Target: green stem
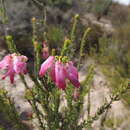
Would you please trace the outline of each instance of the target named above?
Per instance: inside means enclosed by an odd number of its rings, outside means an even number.
[[[75,34],[78,21],[79,17],[79,15],[77,13],[74,17],[74,21],[71,32],[70,38],[73,43],[75,39]]]
[[[40,68],[41,58],[41,45],[38,41],[38,39],[36,33],[36,18],[32,18],[32,23],[33,33],[32,40],[34,48],[34,59],[35,57],[34,62],[34,70],[35,78],[39,77],[38,76],[38,73]]]
[[[63,47],[61,51],[61,56],[64,56],[67,55],[65,56],[69,55],[70,51],[70,44],[72,43],[71,40],[67,39],[65,39]]]
[[[90,111],[91,105],[90,94],[90,90],[89,88],[88,95],[88,106],[87,110],[88,114],[88,120],[90,117]]]
[[[91,30],[91,28],[87,28],[85,31],[81,40],[80,49],[80,55],[78,63],[78,69],[79,69],[81,61],[81,59],[83,56],[83,52],[86,41],[86,39],[88,35]]]
[[[109,110],[110,109],[107,109],[104,115],[101,120],[101,130],[103,130],[104,126],[104,121],[105,123]]]
[[[11,53],[18,53],[16,46],[13,40],[12,36],[8,35],[6,37],[6,41],[8,48]]]
[[[1,0],[0,2],[2,7],[1,10],[2,8],[1,13],[3,19],[2,22],[4,24],[6,24],[8,20],[7,17],[6,13],[5,0]]]
[[[32,107],[35,113],[37,118],[40,125],[40,130],[45,130],[45,128],[41,118],[41,113],[38,108],[36,104],[36,101],[34,100],[31,102],[29,99],[28,101],[29,103]],[[43,116],[43,115],[42,114],[42,116]]]
[[[21,121],[20,122],[20,118],[15,108],[14,104],[11,100],[10,97],[7,96],[7,93],[4,93],[4,96],[6,100],[7,98],[10,106],[10,113],[8,113],[9,116],[11,120],[12,120],[17,124],[15,125],[19,128],[17,129],[23,130],[25,128]]]
[[[31,92],[32,96],[33,99],[32,102],[29,100],[28,101],[32,107],[36,114],[38,120],[41,128],[44,130],[44,128],[45,130],[44,125],[41,119],[41,115],[43,116],[43,113],[42,115],[40,111],[41,110],[39,110],[37,105],[36,104],[37,101],[35,100],[35,96],[33,92],[34,91],[31,91],[31,90],[26,82],[25,77],[24,79],[24,75],[20,75],[20,77],[23,83],[27,89]]]

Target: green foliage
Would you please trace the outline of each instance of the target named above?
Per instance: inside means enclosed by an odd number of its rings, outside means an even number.
[[[59,5],[64,4],[72,4],[72,0],[48,0],[48,3],[56,5],[61,4]]]
[[[62,28],[61,27],[57,27],[52,25],[53,26],[50,26],[48,27],[47,38],[51,48],[61,47],[63,45],[64,37],[64,33]]]
[[[87,28],[84,33],[82,37],[80,47],[80,51],[79,55],[81,55],[79,57],[78,68],[79,70],[81,59],[84,55],[85,54],[83,54],[86,41],[88,35],[91,30],[91,28]]]
[[[121,119],[108,118],[107,120],[106,118],[105,125],[109,128],[114,129],[115,125],[114,123],[116,123],[116,127],[119,127],[123,120]]]
[[[98,21],[102,16],[107,14],[110,6],[111,6],[112,2],[112,0],[96,0],[97,1],[94,1],[92,10],[93,14],[94,12],[97,16]]]
[[[16,45],[15,44],[13,40],[12,36],[8,35],[7,37],[6,35],[6,40],[8,48],[11,53],[17,53]]]
[[[8,17],[7,19],[6,13],[5,2],[6,1],[2,0],[0,2],[0,15],[2,23],[5,24],[8,22]]]
[[[2,120],[3,124],[0,124],[3,126],[0,126],[1,127],[3,128],[0,128],[1,130],[5,130],[8,126],[9,124],[13,129],[24,130],[22,129],[26,130],[26,128],[22,123],[18,114],[18,112],[17,112],[13,102],[10,98],[10,97],[7,96],[7,92],[3,89],[0,89],[0,111],[2,118],[0,120]]]
[[[97,25],[91,24],[90,25],[91,30],[86,40],[86,43],[84,47],[84,50],[86,50],[85,54],[86,53],[91,54],[92,49],[93,50],[96,51],[92,54],[97,53],[95,54],[99,53],[101,47],[100,46],[100,42],[99,44],[100,40],[99,40],[104,34],[104,32],[103,32],[101,27]]]
[[[72,44],[72,41],[68,39],[67,38],[64,42],[63,48],[62,48],[61,52],[61,56],[68,55],[70,52],[68,48],[70,47],[70,44]]]
[[[129,48],[130,50],[130,43],[129,45],[130,40],[129,36],[130,34],[130,27],[129,22],[130,24],[129,20],[128,18],[128,21],[124,24],[117,28],[116,36],[115,37],[118,41],[118,47],[121,48],[120,53],[120,55],[123,55],[120,57],[119,58],[124,69],[124,73],[125,72],[127,77],[129,77],[130,75],[129,70],[130,60],[129,56],[130,58]]]
[[[5,129],[0,127],[0,130],[5,130]]]

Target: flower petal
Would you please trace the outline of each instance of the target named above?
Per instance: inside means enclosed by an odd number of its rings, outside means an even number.
[[[10,77],[10,81],[13,85],[14,81],[15,72],[12,65],[10,65],[8,70],[2,78],[3,79],[5,79],[8,75]]]
[[[54,61],[54,56],[49,56],[48,58],[41,66],[39,73],[40,76],[44,76],[47,71],[47,69],[51,67]]]
[[[53,82],[56,82],[55,73],[55,65],[54,63],[51,67],[50,73],[49,74]]]
[[[78,79],[78,72],[76,68],[77,67],[74,67],[72,62],[70,62],[66,64],[67,76],[67,77],[74,86],[78,88],[80,87],[80,83]]]
[[[55,73],[56,83],[57,87],[63,90],[66,88],[66,81],[65,83],[66,76],[66,72],[64,67],[63,64],[57,61],[55,65]]]
[[[0,61],[0,69],[4,69],[8,67],[11,63],[12,58],[11,55],[7,55],[7,57],[6,55],[2,61]]]
[[[13,62],[13,67],[14,69],[17,74],[22,74],[27,72],[25,60],[28,59],[24,56],[15,56]]]
[[[78,80],[73,74],[69,74],[68,78],[73,85],[78,88],[80,87],[80,84]]]

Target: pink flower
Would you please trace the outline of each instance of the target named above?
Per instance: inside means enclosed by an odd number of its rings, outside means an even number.
[[[53,56],[49,56],[48,58],[41,66],[39,73],[40,76],[44,76],[48,69],[50,69],[49,74],[52,80],[56,85],[59,88],[63,90],[66,88],[66,79],[69,79],[72,84],[77,88],[81,87],[80,86],[80,84],[78,78],[78,72],[76,68],[77,67],[74,67],[72,62],[64,63],[60,62],[62,61],[56,61],[55,63],[55,57]]]
[[[17,74],[22,74],[27,73],[27,71],[26,66],[27,68],[26,64],[27,58],[26,56],[14,56],[13,60],[14,59],[13,61],[14,69]]]
[[[10,78],[11,83],[14,83],[14,78],[15,74],[25,74],[27,72],[26,65],[27,57],[22,55],[20,56],[16,55],[18,54],[12,53],[14,54],[10,54],[4,57],[5,58],[1,61],[0,62],[0,69],[6,69],[7,71],[2,78],[3,79],[5,79],[8,75]]]
[[[48,58],[41,66],[39,73],[40,76],[44,76],[47,71],[53,64],[54,60],[54,56],[49,56]]]
[[[43,58],[47,59],[49,56],[49,49],[46,44],[46,42],[43,42],[43,46],[42,53]]]

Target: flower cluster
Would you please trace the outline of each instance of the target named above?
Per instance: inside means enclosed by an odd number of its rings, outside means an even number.
[[[0,69],[6,69],[7,71],[2,78],[3,79],[5,79],[8,75],[10,78],[11,83],[14,83],[14,78],[15,74],[25,74],[27,71],[26,66],[26,62],[28,59],[27,57],[22,55],[18,55],[15,53],[11,54],[10,54],[4,57],[5,58],[1,61],[0,62]]]
[[[41,77],[44,76],[48,69],[50,69],[49,74],[52,80],[56,85],[57,87],[63,90],[66,88],[66,79],[67,79],[77,88],[81,87],[80,86],[80,84],[78,78],[78,72],[76,68],[75,66],[74,68],[73,62],[69,61],[69,62],[64,63],[60,60],[55,60],[57,59],[53,56],[49,56],[48,58],[41,66],[39,74]]]
[[[66,60],[66,57],[58,57],[58,58],[54,56],[49,56],[44,63],[42,63],[39,73],[39,74],[41,77],[45,75],[45,74],[49,69],[49,75],[54,83],[55,83],[57,87],[63,90],[67,87],[66,86],[67,79],[77,88],[81,87],[78,79],[78,72],[76,68],[74,66],[72,61]],[[14,83],[14,76],[17,74],[25,74],[27,71],[27,67],[26,69],[27,64],[26,61],[28,60],[26,56],[20,55],[18,55],[15,53],[5,56],[4,58],[1,62],[0,60],[0,69],[5,69],[8,71],[3,75],[2,79],[5,79],[8,75],[10,78],[11,83]]]

